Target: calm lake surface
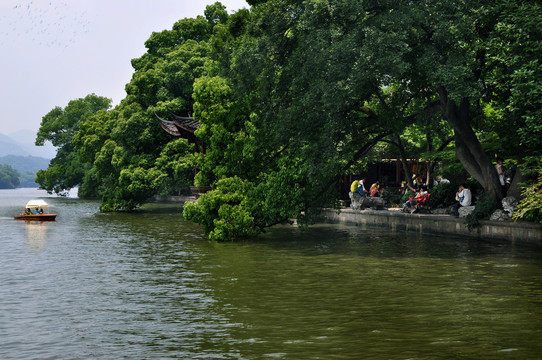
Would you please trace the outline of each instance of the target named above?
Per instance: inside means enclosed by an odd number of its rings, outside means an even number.
[[[21,211],[28,200],[47,196],[44,192],[28,189],[0,190],[0,359],[481,359],[542,359],[542,257],[541,248],[438,237],[424,237],[335,225],[318,225],[305,232],[289,226],[279,227],[254,240],[237,243],[214,243],[207,240],[200,226],[182,221],[180,205],[152,204],[136,214],[103,214],[98,212],[99,202],[69,198],[47,197],[51,212],[58,213],[57,222],[45,223],[14,221],[13,216]]]

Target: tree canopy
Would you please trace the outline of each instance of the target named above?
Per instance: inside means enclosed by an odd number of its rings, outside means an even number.
[[[542,58],[541,5],[529,1],[495,0],[454,1],[442,0],[365,2],[354,0],[249,0],[251,7],[229,14],[220,2],[207,7],[203,16],[177,21],[172,29],[152,34],[145,44],[148,52],[133,61],[134,75],[126,86],[127,96],[118,106],[79,117],[80,123],[64,120],[67,134],[54,129],[62,121],[44,121],[37,138],[56,142],[65,165],[80,160],[85,170],[74,178],[42,180],[53,190],[79,183],[85,193],[102,195],[102,210],[134,209],[154,194],[181,189],[195,182],[197,186],[210,185],[213,190],[184,207],[184,217],[204,225],[211,238],[225,240],[258,233],[270,226],[296,218],[302,224],[316,208],[337,204],[337,183],[361,161],[387,151],[405,160],[409,155],[424,156],[435,164],[440,158],[457,159],[469,175],[480,183],[487,194],[497,200],[504,196],[493,165],[495,154],[513,159],[526,170],[540,167],[542,138],[541,111],[542,74],[539,62]],[[170,112],[183,115],[193,114],[201,124],[195,135],[206,144],[204,152],[196,152],[185,140],[173,138],[161,130],[154,114],[167,118]],[[62,109],[55,109],[45,117],[63,119]],[[199,171],[193,180],[193,166]]]
[[[36,182],[44,189],[51,193],[64,194],[72,188],[79,185],[83,184],[83,180],[90,167],[86,164],[80,161],[78,152],[75,148],[72,141],[74,135],[79,129],[82,123],[96,113],[109,109],[111,105],[111,100],[92,94],[82,98],[70,101],[65,108],[56,107],[43,117],[36,139],[36,145],[43,145],[45,141],[50,141],[57,149],[57,154],[51,161],[48,168],[37,172]]]
[[[13,189],[18,187],[20,183],[19,173],[9,165],[5,164],[0,164],[0,189]]]

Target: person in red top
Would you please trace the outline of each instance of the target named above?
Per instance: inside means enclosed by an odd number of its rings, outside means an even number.
[[[379,183],[378,181],[372,185],[370,189],[370,197],[378,197],[379,195]]]
[[[423,203],[427,201],[429,195],[427,189],[426,185],[422,185],[419,192],[413,197],[412,197],[405,203],[403,208],[413,213],[416,211],[416,205],[419,204]]]

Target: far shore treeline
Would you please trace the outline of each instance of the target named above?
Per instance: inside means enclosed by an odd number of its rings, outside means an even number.
[[[47,169],[37,173],[37,182],[47,191],[61,194],[78,185],[80,197],[101,197],[101,211],[123,211],[137,208],[154,195],[185,192],[189,186],[211,186],[212,190],[184,207],[184,218],[203,224],[211,239],[225,240],[257,234],[270,226],[295,219],[301,224],[310,221],[311,209],[337,206],[339,184],[347,174],[362,174],[370,160],[385,158],[414,159],[426,162],[432,173],[465,178],[480,185],[485,197],[497,205],[505,195],[494,167],[496,156],[505,158],[513,183],[522,183],[523,195],[515,217],[539,222],[542,218],[542,179],[542,4],[534,1],[501,0],[469,1],[429,0],[412,1],[308,0],[247,0],[251,7],[228,13],[220,2],[207,7],[202,17],[181,19],[169,30],[151,34],[145,43],[147,53],[131,61],[135,72],[126,87],[126,97],[112,109],[111,100],[94,94],[70,101],[65,107],[56,107],[44,116],[36,140],[37,146],[49,140],[59,150]],[[173,113],[182,116],[193,115],[201,124],[195,134],[205,145],[205,150],[163,131],[156,116],[166,119]],[[410,182],[412,175],[406,166],[405,180]]]

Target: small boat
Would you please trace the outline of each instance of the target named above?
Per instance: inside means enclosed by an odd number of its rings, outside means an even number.
[[[56,217],[56,214],[42,213],[37,214],[31,213],[22,213],[24,214],[14,215],[14,219],[18,220],[39,221],[54,221]],[[48,204],[42,200],[30,200],[26,205],[25,209],[29,209],[28,210],[40,208],[40,209],[47,208]]]

